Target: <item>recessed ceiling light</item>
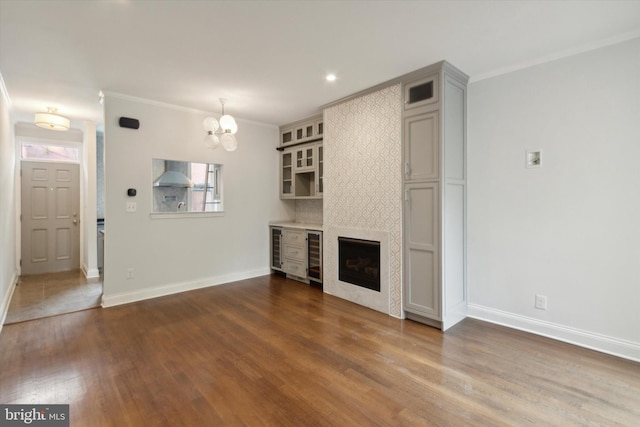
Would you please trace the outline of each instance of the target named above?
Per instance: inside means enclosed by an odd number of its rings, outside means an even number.
[[[336,75],[334,74],[329,74],[326,76],[326,80],[331,82],[336,80]]]

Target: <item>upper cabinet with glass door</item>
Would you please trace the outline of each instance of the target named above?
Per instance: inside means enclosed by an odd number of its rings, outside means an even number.
[[[317,115],[312,117],[282,126],[279,131],[281,136],[279,149],[280,153],[280,198],[285,199],[295,199],[322,198],[324,186],[323,180],[324,176],[323,152],[322,141],[324,130],[322,115]]]
[[[296,160],[295,168],[296,172],[307,171],[314,171],[316,164],[315,158],[316,154],[315,144],[305,144],[295,148],[295,162]]]
[[[323,138],[323,122],[322,115],[318,115],[310,118],[295,122],[281,127],[280,138],[280,145],[283,146],[300,143],[314,141]]]

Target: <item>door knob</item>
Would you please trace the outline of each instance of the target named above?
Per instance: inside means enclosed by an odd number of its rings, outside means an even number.
[[[77,219],[73,219],[73,224],[77,224],[79,221]]]

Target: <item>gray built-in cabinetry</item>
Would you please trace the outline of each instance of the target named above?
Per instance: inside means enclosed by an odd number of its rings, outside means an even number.
[[[277,149],[281,151],[280,166],[280,198],[285,199],[313,199],[322,198],[323,191],[324,157],[322,141],[323,133],[323,125],[322,116],[319,115],[280,127],[280,145]]]
[[[407,318],[446,330],[467,316],[466,256],[466,96],[468,76],[443,61],[399,77],[325,106],[329,106],[399,83],[402,89],[402,191],[403,214],[402,281],[404,299],[403,308]],[[322,118],[319,116],[281,127],[281,199],[322,198],[323,186]],[[285,233],[272,228],[272,268],[285,272],[289,275],[303,274],[299,265],[307,265],[307,275],[309,251],[304,251],[304,259],[299,257],[299,245],[287,243],[288,239],[283,234],[278,241],[274,233]],[[274,246],[273,242],[280,242],[281,246]]]
[[[402,81],[403,93],[403,183],[404,197],[403,230],[404,308],[408,318],[435,326],[444,330],[462,320],[467,315],[467,301],[465,249],[466,231],[466,97],[467,76],[446,62],[442,62],[407,75]]]
[[[270,226],[271,246],[271,268],[286,274],[290,278],[307,283],[313,282],[318,284],[322,284],[322,231],[295,227]]]

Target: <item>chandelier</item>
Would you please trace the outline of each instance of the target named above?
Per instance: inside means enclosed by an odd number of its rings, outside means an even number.
[[[235,119],[230,115],[226,115],[224,111],[224,107],[227,100],[223,98],[219,98],[222,108],[222,115],[218,121],[213,117],[206,117],[203,122],[203,126],[207,134],[204,139],[204,143],[211,149],[215,149],[221,145],[227,151],[235,151],[237,148],[237,141],[235,135],[238,129]]]

